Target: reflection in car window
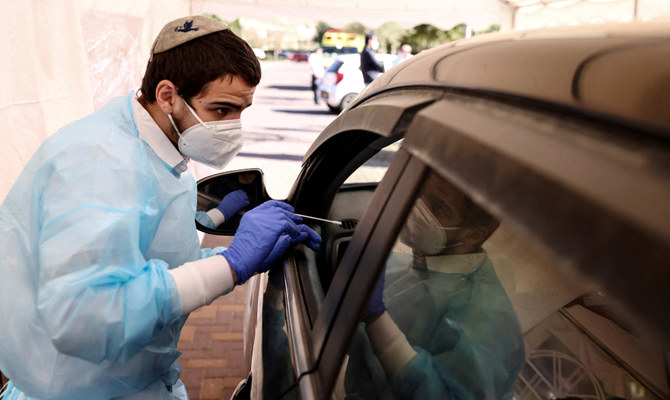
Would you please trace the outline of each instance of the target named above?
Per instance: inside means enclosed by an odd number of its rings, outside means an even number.
[[[521,329],[510,301],[497,277],[492,263],[481,246],[498,227],[499,222],[463,195],[460,191],[432,172],[425,182],[402,230],[364,312],[365,328],[359,329],[348,352],[348,363],[342,384],[347,395],[354,398],[386,398],[392,395],[396,398],[451,398],[492,399],[511,398],[515,378],[524,361],[524,349]]]
[[[386,172],[392,158],[396,152],[400,147],[402,140],[390,144],[384,148],[368,160],[348,177],[344,184],[361,183],[367,183],[380,182]]]
[[[666,398],[668,391],[661,343],[613,307],[614,301],[601,289],[562,270],[558,264],[490,215],[447,181],[431,171],[424,182],[364,311],[363,319],[349,347],[336,388],[336,398],[381,398],[556,399]]]

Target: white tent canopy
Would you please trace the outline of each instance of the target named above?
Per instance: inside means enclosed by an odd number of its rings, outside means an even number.
[[[214,13],[226,21],[242,17],[275,24],[278,19],[287,24],[315,24],[319,19],[336,26],[358,21],[373,29],[385,22],[394,21],[407,28],[423,23],[430,23],[446,30],[462,22],[477,30],[498,23],[503,29],[638,19],[669,19],[670,11],[667,0],[417,0],[410,2],[403,0],[166,0],[76,0],[70,1],[28,0],[0,3],[0,10],[3,20],[0,29],[3,39],[0,43],[0,66],[3,72],[1,78],[0,117],[4,124],[4,145],[0,151],[6,167],[0,179],[0,200],[4,198],[32,154],[45,138],[67,123],[84,116],[114,96],[126,94],[139,86],[153,38],[167,21],[189,14]]]
[[[313,23],[317,21],[323,21],[337,28],[341,28],[352,22],[359,22],[371,29],[375,29],[384,23],[392,21],[407,29],[423,23],[430,23],[442,29],[450,29],[456,25],[465,23],[480,31],[493,24],[510,25],[512,13],[512,7],[499,0],[455,0],[449,1],[441,0],[417,0],[409,1],[387,0],[340,0],[334,1],[312,0],[193,0],[193,10],[209,10],[225,20],[230,21],[240,17],[250,18],[269,23],[276,22],[278,16],[287,19],[289,23]]]

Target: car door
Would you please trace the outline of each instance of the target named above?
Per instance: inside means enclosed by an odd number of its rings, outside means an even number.
[[[360,334],[359,322],[369,296],[398,242],[397,238],[429,172],[438,173],[504,222],[486,248],[499,280],[515,310],[526,339],[526,362],[516,389],[525,398],[542,398],[550,390],[596,398],[644,392],[648,398],[662,398],[668,389],[663,376],[663,340],[657,334],[664,321],[654,321],[659,310],[652,300],[636,297],[645,291],[659,297],[661,289],[648,283],[647,278],[618,267],[622,261],[613,259],[601,246],[617,242],[616,250],[651,275],[663,276],[664,272],[648,268],[631,239],[622,237],[624,230],[648,237],[650,219],[631,221],[628,209],[613,214],[605,202],[619,201],[608,196],[609,181],[593,190],[595,176],[586,180],[585,175],[605,176],[626,170],[637,157],[610,157],[615,148],[627,155],[632,145],[647,161],[664,159],[663,141],[640,142],[628,127],[586,115],[566,115],[527,103],[521,105],[425,90],[381,96],[356,108],[329,128],[337,132],[312,150],[291,197],[298,212],[332,219],[359,220],[354,230],[337,231],[329,225],[314,225],[325,237],[320,255],[299,247],[284,266],[286,293],[286,321],[295,380],[286,395],[307,398],[346,395],[346,373],[352,344]],[[380,183],[344,184],[347,178],[361,172],[368,158],[404,137]],[[644,191],[653,179],[657,190],[668,185],[666,174],[658,170],[659,163],[651,162],[625,179],[635,190]],[[668,249],[662,239],[644,242],[656,257]],[[618,278],[614,283],[607,267],[624,276],[629,290],[621,290]],[[375,109],[396,117],[387,122],[373,119]],[[569,168],[572,161],[587,166],[598,161],[598,169]],[[649,197],[647,210],[659,210],[657,200]],[[637,321],[641,317],[644,321],[627,330],[625,321]],[[624,339],[636,331],[639,341]],[[351,209],[338,203],[346,198]],[[618,375],[613,384],[606,376]],[[531,142],[533,146],[511,146]],[[612,316],[613,308],[623,311]],[[361,118],[353,117],[361,109]]]

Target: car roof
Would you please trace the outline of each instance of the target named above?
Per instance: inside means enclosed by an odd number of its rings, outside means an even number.
[[[429,50],[385,74],[369,89],[368,93],[391,86],[430,83],[514,95],[616,116],[632,121],[670,130],[670,94],[670,23],[636,23],[514,32],[460,41]]]

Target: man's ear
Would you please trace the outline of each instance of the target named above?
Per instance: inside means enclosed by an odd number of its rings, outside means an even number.
[[[469,246],[475,245],[473,246],[479,246],[485,241],[488,236],[489,230],[483,226],[478,227],[468,228],[466,233],[464,243]]]
[[[168,80],[161,80],[156,87],[156,91],[155,95],[157,103],[163,113],[167,114],[171,114],[174,112],[174,108],[179,96],[176,86],[172,82]]]

